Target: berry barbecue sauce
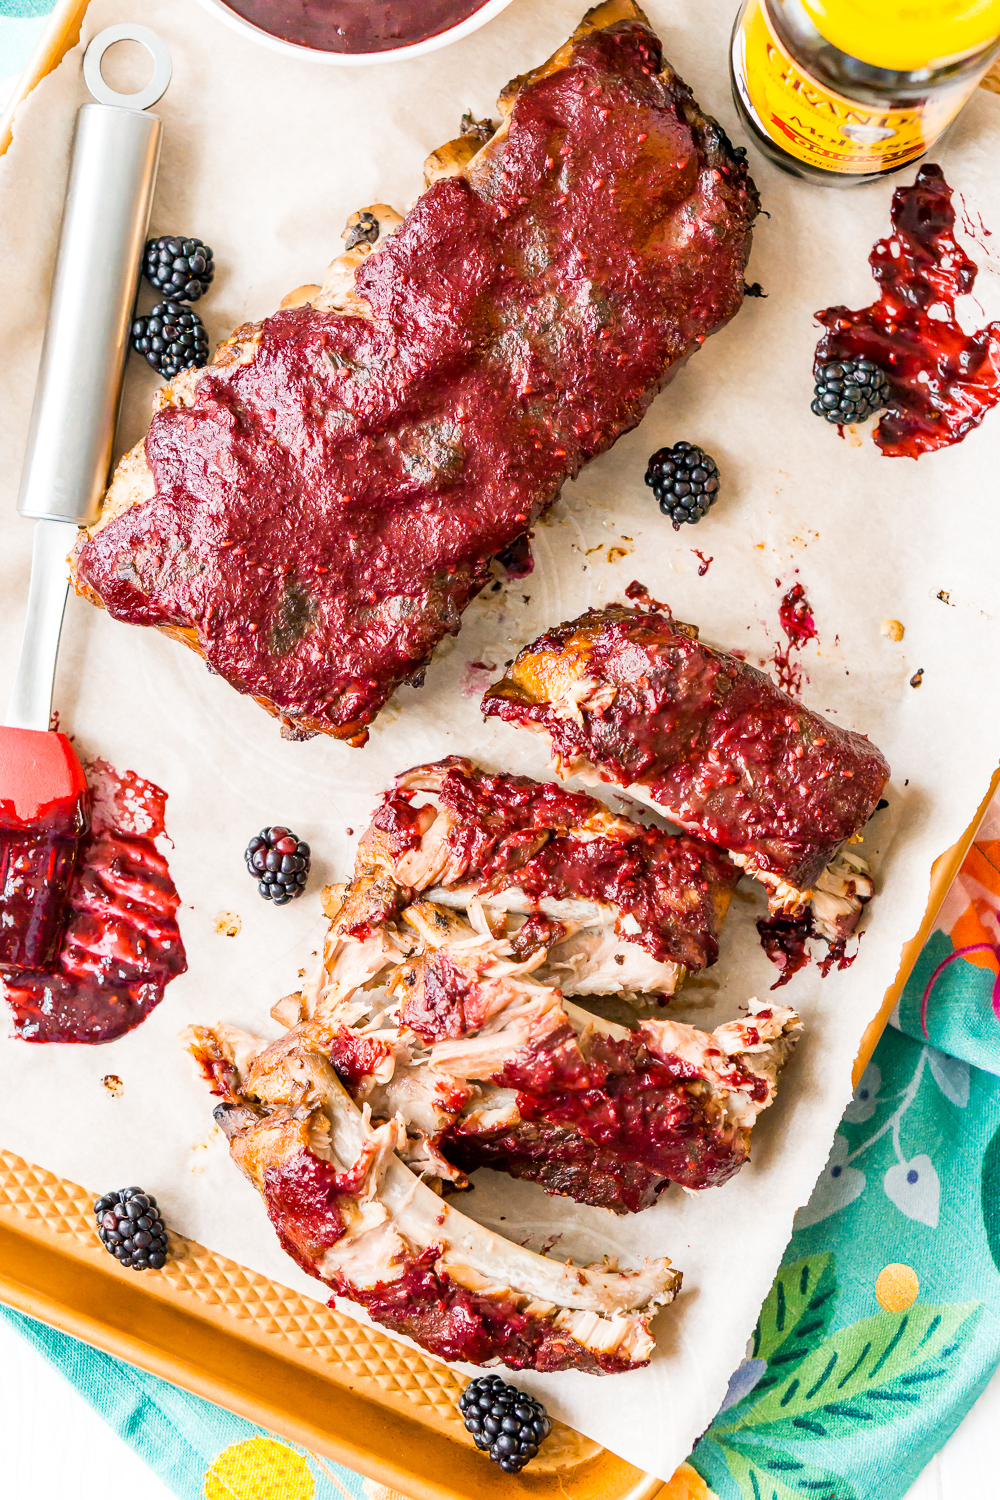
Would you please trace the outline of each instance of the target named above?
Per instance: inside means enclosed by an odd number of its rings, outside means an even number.
[[[229,8],[264,31],[283,40],[318,50],[348,53],[380,52],[414,44],[450,29],[482,8],[486,0],[225,0]]]
[[[833,941],[819,938],[810,912],[797,917],[787,917],[778,912],[756,922],[762,950],[781,972],[779,978],[770,988],[774,990],[780,988],[813,959],[807,943],[816,938],[827,943],[827,952],[816,961],[821,977],[825,978],[835,968],[840,971],[850,968],[858,955],[859,948],[849,955],[846,948],[848,935]]]
[[[244,337],[252,357],[206,369],[188,406],[163,406],[153,418],[144,446],[156,493],[106,521],[79,545],[77,578],[100,596],[114,618],[146,625],[190,625],[213,671],[282,714],[284,731],[298,738],[325,731],[361,746],[369,724],[401,681],[413,681],[444,634],[457,632],[462,611],[493,576],[488,563],[523,535],[580,467],[636,424],[678,360],[739,309],[755,192],[718,131],[689,124],[690,96],[681,84],[660,81],[660,46],[645,26],[624,22],[574,43],[568,66],[528,84],[517,95],[506,138],[476,177],[442,178],[423,193],[400,227],[354,273],[354,289],[374,315],[362,317],[301,306],[280,311]]]
[[[165,860],[154,841],[164,833],[165,792],[131,772],[120,774],[100,759],[87,768],[94,799],[91,831],[83,846],[70,889],[70,918],[60,952],[51,972],[11,972],[3,979],[3,992],[13,1015],[14,1033],[26,1042],[107,1042],[135,1028],[162,999],[167,982],[186,970],[186,958],[176,919],[179,900]]]
[[[780,688],[797,698],[802,694],[803,669],[791,654],[803,649],[811,640],[818,640],[818,635],[811,607],[802,585],[796,582],[783,596],[779,609],[779,621],[786,638],[786,643],[776,645],[773,654],[773,660],[776,679]]]
[[[890,381],[888,408],[875,430],[874,439],[886,456],[917,456],[961,441],[1000,398],[1000,322],[991,323],[969,336],[956,320],[955,299],[972,291],[978,268],[955,240],[952,192],[938,166],[923,164],[913,185],[895,190],[892,206],[892,234],[876,243],[869,258],[881,296],[871,306],[855,311],[838,306],[817,313],[817,320],[829,330],[817,345],[816,363],[866,356],[886,372]]]

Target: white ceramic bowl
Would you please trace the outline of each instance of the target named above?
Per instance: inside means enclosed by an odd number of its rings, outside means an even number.
[[[449,29],[417,43],[378,52],[352,53],[326,51],[285,41],[261,29],[243,18],[220,0],[200,0],[201,4],[216,17],[242,34],[273,50],[287,55],[335,66],[366,66],[414,58],[446,46],[474,32],[506,9],[513,0],[488,0],[475,12]]]

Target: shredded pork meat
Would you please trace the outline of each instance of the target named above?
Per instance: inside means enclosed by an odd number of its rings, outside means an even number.
[[[500,1359],[510,1367],[612,1373],[647,1364],[654,1346],[649,1322],[655,1310],[674,1299],[682,1279],[665,1258],[649,1259],[633,1270],[621,1270],[611,1261],[592,1267],[557,1261],[516,1245],[460,1214],[405,1167],[396,1153],[407,1132],[400,1116],[373,1126],[370,1110],[352,1102],[329,1061],[323,1029],[306,1022],[269,1046],[227,1026],[190,1028],[187,1044],[221,1102],[215,1112],[237,1165],[261,1195],[284,1248],[306,1272],[392,1330],[404,1333],[441,1358],[482,1363]]]

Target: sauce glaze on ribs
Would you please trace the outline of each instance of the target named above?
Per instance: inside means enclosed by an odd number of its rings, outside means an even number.
[[[624,787],[641,787],[668,819],[729,851],[732,858],[766,884],[776,908],[795,913],[811,901],[820,931],[835,940],[847,935],[872,888],[863,861],[842,846],[858,836],[876,807],[890,773],[883,754],[862,735],[839,727],[799,704],[754,666],[698,640],[698,631],[654,607],[637,584],[629,591],[648,604],[595,610],[551,630],[521,651],[505,677],[485,693],[483,713],[548,735],[559,775],[593,774]]]
[[[669,1181],[696,1191],[724,1184],[749,1158],[751,1132],[758,1115],[774,1098],[777,1075],[791,1047],[799,1019],[790,1009],[751,1002],[749,1016],[707,1033],[683,1023],[656,1019],[643,1021],[632,1031],[575,1006],[545,976],[544,949],[520,961],[507,935],[494,935],[476,898],[467,919],[427,901],[410,905],[381,931],[383,947],[367,969],[351,951],[351,889],[327,943],[325,982],[305,1007],[329,1032],[325,1051],[349,1093],[379,1121],[399,1116],[407,1134],[398,1149],[414,1169],[464,1186],[464,1173],[484,1165],[542,1185],[547,1191],[622,1213],[648,1208]]]
[[[750,1001],[746,1017],[706,1031],[668,1020],[647,1020],[632,1030],[595,1016],[565,998],[553,976],[580,970],[556,959],[570,935],[602,950],[626,947],[615,931],[639,894],[637,946],[683,936],[684,882],[694,871],[691,931],[703,943],[711,939],[708,892],[724,912],[734,874],[727,859],[697,845],[616,817],[594,798],[519,777],[489,774],[457,756],[398,777],[361,841],[353,882],[323,891],[329,925],[321,962],[303,988],[272,1007],[286,1034],[271,1045],[227,1025],[190,1028],[187,1043],[221,1104],[215,1112],[236,1163],[258,1190],[286,1251],[336,1293],[363,1305],[373,1318],[447,1359],[606,1373],[643,1365],[652,1354],[651,1314],[677,1294],[681,1276],[662,1258],[622,1272],[613,1261],[583,1268],[536,1255],[466,1218],[439,1194],[469,1185],[466,1173],[486,1165],[585,1203],[627,1214],[650,1206],[670,1181],[695,1190],[723,1184],[745,1163],[756,1118],[770,1104],[800,1023],[794,1010]],[[603,971],[606,989],[627,984],[629,973],[612,961]],[[557,893],[553,917],[538,909],[542,880]],[[614,899],[595,899],[594,870],[612,885]],[[448,905],[419,896],[420,889],[450,898]]]
[[[489,561],[529,530],[571,476],[635,425],[683,360],[739,310],[757,197],[742,160],[661,57],[660,44],[632,0],[606,0],[549,63],[509,86],[500,102],[504,124],[472,158],[456,152],[403,220],[376,204],[377,242],[353,244],[305,303],[238,329],[206,369],[186,373],[162,390],[146,440],[122,461],[101,517],[74,558],[77,588],[122,621],[161,627],[201,653],[213,670],[278,716],[290,738],[326,733],[363,745],[369,724],[400,682],[419,682],[430,654],[489,578]]]
[[[572,995],[627,991],[670,997],[686,972],[712,966],[719,954],[719,933],[741,872],[724,852],[691,837],[673,835],[615,814],[596,798],[525,777],[483,771],[464,758],[455,756],[402,773],[385,795],[359,845],[355,875],[380,870],[409,892],[426,892],[430,900],[464,911],[476,897],[501,926],[510,918],[515,953],[522,959],[539,949],[547,949],[546,966],[564,993]]]
[[[562,835],[585,848],[598,820],[595,800],[515,777],[492,777],[457,759],[404,774],[400,784],[434,784],[435,801],[419,809],[389,793],[360,844],[354,880],[323,893],[331,923],[320,968],[300,993],[281,1000],[271,1014],[286,1026],[306,1022],[325,1031],[324,1050],[352,1098],[380,1123],[399,1116],[406,1136],[397,1149],[415,1171],[463,1185],[465,1172],[485,1164],[585,1202],[628,1213],[649,1206],[669,1180],[695,1190],[725,1183],[746,1160],[755,1117],[769,1104],[799,1021],[793,1010],[750,1003],[750,1016],[709,1033],[673,1021],[647,1020],[632,1030],[594,1015],[566,999],[566,991],[620,993],[635,981],[627,962],[607,961],[608,950],[623,954],[603,904],[580,898],[570,860],[555,917],[491,902],[510,893],[464,877],[493,856],[501,867],[509,830],[497,807],[510,802],[537,817],[546,850],[563,841],[551,828],[575,801],[590,806]],[[604,808],[599,832],[645,833],[669,847],[673,837],[613,818]],[[405,849],[388,868],[385,848],[403,832]],[[636,864],[626,836],[618,843],[623,873]],[[455,802],[474,800],[461,822],[453,820]],[[414,885],[443,879],[420,899]],[[421,846],[411,839],[422,822]]]

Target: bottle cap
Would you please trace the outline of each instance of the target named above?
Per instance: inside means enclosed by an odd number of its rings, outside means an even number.
[[[1000,0],[799,0],[800,5],[823,38],[841,51],[872,66],[895,71],[912,71],[954,60],[976,51],[1000,35]]]

